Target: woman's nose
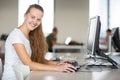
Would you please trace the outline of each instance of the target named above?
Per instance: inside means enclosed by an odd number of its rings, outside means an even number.
[[[33,21],[34,26],[35,25],[37,25],[37,20],[35,18]]]

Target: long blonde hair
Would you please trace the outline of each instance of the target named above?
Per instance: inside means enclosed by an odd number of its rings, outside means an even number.
[[[47,46],[46,42],[42,29],[42,23],[41,25],[37,27],[37,28],[32,31],[30,31],[29,36],[30,44],[32,52],[31,58],[32,60],[33,61],[41,63],[46,63],[46,61],[44,57],[47,51]],[[31,8],[36,8],[43,12],[44,12],[42,7],[40,5],[34,4],[35,5],[31,5],[26,12],[27,13],[29,13]]]

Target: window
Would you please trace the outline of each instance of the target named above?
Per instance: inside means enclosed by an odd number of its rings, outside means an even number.
[[[101,18],[101,36],[104,37],[105,35],[106,29],[109,28],[111,29],[115,27],[120,27],[120,22],[119,21],[120,17],[119,13],[120,15],[120,9],[119,11],[120,4],[120,0],[115,0],[117,1],[111,0],[89,0],[90,4],[90,10],[89,8],[90,12],[90,16],[89,14],[90,17],[97,15],[99,15]]]
[[[115,0],[117,1],[111,0],[110,1],[110,28],[119,27],[120,27],[120,9],[119,11],[120,5],[120,0]]]
[[[100,16],[101,24],[101,30],[100,37],[105,37],[106,30],[109,26],[108,25],[108,19],[107,21],[108,17],[108,11],[107,13],[108,5],[107,7],[108,2],[107,1],[109,0],[89,0],[90,4],[89,5],[89,9],[90,11],[89,16],[92,17],[98,15]]]
[[[44,16],[42,20],[43,20],[42,22],[43,24],[42,23],[43,29],[44,33],[45,31],[45,35],[46,35],[52,32],[52,30],[54,26],[54,0],[40,0],[39,3],[42,7],[43,5],[44,11]]]

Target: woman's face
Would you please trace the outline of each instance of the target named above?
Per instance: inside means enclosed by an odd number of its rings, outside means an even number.
[[[31,31],[38,27],[41,23],[41,20],[43,16],[43,12],[38,9],[34,8],[31,8],[30,12],[26,14],[25,14],[24,18],[25,16],[25,23],[28,29]]]

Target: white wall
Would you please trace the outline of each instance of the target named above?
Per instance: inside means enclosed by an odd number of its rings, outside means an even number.
[[[55,0],[55,26],[57,26],[59,30],[58,37],[58,42],[64,42],[64,40],[65,40],[67,36],[71,36],[73,40],[80,42],[84,42],[85,44],[86,40],[87,30],[88,26],[89,16],[89,0]]]
[[[17,27],[18,21],[18,1],[16,0],[0,0],[0,19],[1,17],[0,22],[0,35],[3,33],[7,33],[7,34],[15,27]]]

